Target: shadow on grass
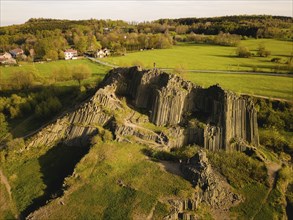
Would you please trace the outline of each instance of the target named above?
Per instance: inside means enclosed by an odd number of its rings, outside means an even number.
[[[46,186],[44,193],[41,197],[35,198],[32,202],[26,209],[21,212],[21,218],[25,218],[32,212],[38,209],[43,206],[51,199],[61,196],[63,193],[63,183],[65,178],[73,173],[73,171],[76,165],[87,152],[88,152],[89,148],[87,147],[71,146],[67,146],[63,144],[59,144],[52,148],[45,154],[38,159],[41,169],[42,176],[43,181]]]

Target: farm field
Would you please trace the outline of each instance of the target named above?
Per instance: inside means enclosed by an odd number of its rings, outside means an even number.
[[[269,39],[262,39],[254,40],[248,39],[250,40],[242,40],[240,44],[248,48],[255,55],[259,44],[263,44],[271,53],[271,57],[263,57],[239,58],[235,56],[236,47],[230,47],[204,44],[180,43],[170,49],[161,49],[144,51],[129,53],[125,56],[113,57],[102,59],[107,62],[119,66],[130,66],[136,64],[141,64],[145,67],[153,67],[153,63],[156,63],[156,66],[160,68],[175,68],[181,65],[186,69],[204,70],[251,71],[256,71],[273,72],[280,69],[285,64],[277,64],[270,61],[273,58],[281,58],[284,63],[287,61],[292,52],[292,42]]]

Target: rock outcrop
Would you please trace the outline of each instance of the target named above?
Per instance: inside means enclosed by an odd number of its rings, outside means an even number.
[[[190,181],[196,189],[197,191],[194,198],[195,202],[194,203],[196,209],[197,204],[204,202],[214,209],[229,210],[229,208],[240,202],[241,200],[239,196],[233,192],[231,187],[222,176],[215,171],[212,167],[208,160],[204,151],[198,153],[194,156],[186,163],[182,164],[181,169],[186,179]]]
[[[165,148],[179,147],[190,144],[196,144],[213,151],[221,149],[229,151],[236,150],[244,150],[244,145],[234,145],[238,141],[257,146],[258,142],[258,130],[255,110],[253,104],[249,99],[224,90],[217,85],[205,89],[184,80],[178,76],[159,71],[158,69],[142,70],[137,67],[130,68],[119,68],[111,70],[105,77],[95,95],[88,101],[75,110],[43,129],[30,140],[30,146],[55,143],[61,141],[69,145],[86,145],[92,136],[98,134],[98,127],[103,127],[111,130],[117,140],[126,140],[130,136],[135,136],[138,142],[153,146],[161,146]],[[159,127],[165,127],[163,131],[145,128],[143,123],[132,121],[131,117],[137,113],[146,116],[145,123],[152,123]]]
[[[243,200],[240,196],[233,192],[232,188],[223,177],[214,170],[208,160],[204,151],[200,151],[187,161],[181,164],[181,170],[185,178],[191,182],[195,188],[195,194],[190,198],[179,200],[174,200],[170,199],[169,203],[171,207],[170,213],[163,219],[170,220],[186,219],[190,220],[194,219],[198,219],[197,210],[200,204],[205,203],[209,207],[211,211],[217,213],[217,219],[224,219],[223,215],[224,216],[228,215],[230,208],[238,204]]]

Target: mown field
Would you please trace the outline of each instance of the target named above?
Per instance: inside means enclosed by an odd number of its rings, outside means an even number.
[[[115,57],[109,57],[104,60],[112,64],[120,66],[127,66],[135,64],[141,64],[146,67],[153,67],[153,63],[156,63],[156,66],[160,68],[174,68],[180,66],[180,65],[186,69],[205,70],[223,70],[246,71],[257,71],[274,72],[279,70],[285,64],[277,64],[271,61],[272,58],[281,58],[283,63],[287,61],[290,55],[292,56],[292,42],[269,39],[251,39],[247,40],[242,40],[240,45],[248,47],[250,51],[256,55],[259,44],[263,44],[271,53],[271,56],[267,57],[260,57],[254,56],[250,58],[238,58],[235,53],[236,51],[236,47],[230,47],[204,44],[180,43],[170,49],[151,50],[129,53],[125,56]]]

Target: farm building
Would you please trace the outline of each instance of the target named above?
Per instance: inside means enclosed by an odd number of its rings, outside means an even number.
[[[65,59],[65,60],[76,59],[77,55],[78,55],[77,50],[72,49],[68,49],[64,51]]]

